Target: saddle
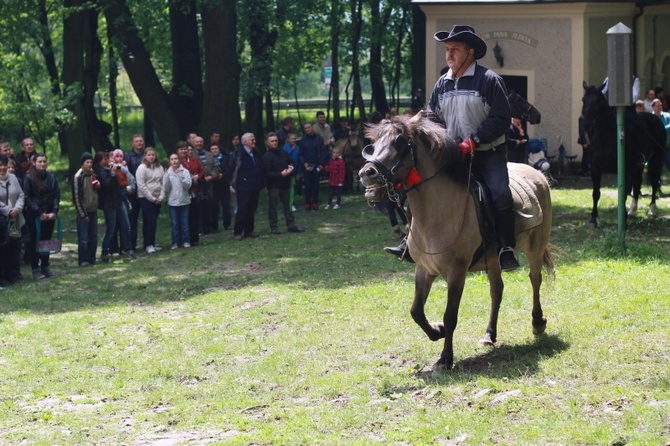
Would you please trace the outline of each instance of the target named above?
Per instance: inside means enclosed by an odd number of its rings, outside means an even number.
[[[470,266],[476,264],[486,253],[489,247],[499,239],[496,228],[493,202],[490,189],[479,175],[473,173],[471,180],[470,192],[478,206],[476,206],[479,226],[482,237],[482,242],[476,251]],[[523,176],[510,169],[509,174],[509,184],[513,199],[513,206],[516,214],[515,223],[515,234],[520,233],[540,225],[543,220],[543,213],[537,198]]]

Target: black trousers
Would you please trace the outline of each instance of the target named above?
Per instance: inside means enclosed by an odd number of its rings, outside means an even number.
[[[255,224],[255,215],[258,205],[260,190],[254,191],[237,191],[237,212],[235,218],[234,235],[248,235],[254,232]]]

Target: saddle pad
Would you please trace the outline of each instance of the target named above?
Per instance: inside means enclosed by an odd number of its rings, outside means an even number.
[[[509,182],[514,204],[514,208],[516,212],[515,225],[515,232],[518,233],[528,230],[541,224],[543,220],[543,216],[542,209],[538,200],[528,179],[524,177],[521,173],[510,169],[509,174]]]

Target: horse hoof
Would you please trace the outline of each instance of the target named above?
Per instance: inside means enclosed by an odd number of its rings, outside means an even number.
[[[539,323],[534,321],[533,322],[533,334],[537,336],[542,334],[544,333],[546,329],[547,321],[546,317],[542,317],[541,321]]]
[[[593,222],[589,222],[588,226],[590,229],[594,229],[598,228],[598,227],[597,223]]]
[[[655,205],[651,205],[651,206],[648,211],[647,216],[649,218],[655,218],[657,215],[657,210]]]
[[[494,347],[495,345],[495,340],[491,339],[490,335],[487,332],[478,342],[478,346],[482,347],[486,346],[487,347]]]
[[[433,332],[428,335],[430,340],[433,341],[437,341],[444,338],[445,336],[445,332],[444,325],[441,323],[434,323],[432,324],[431,325],[432,331]]]
[[[438,377],[443,376],[451,369],[451,365],[448,365],[440,361],[438,361],[432,366],[431,373],[432,377],[434,378]]]

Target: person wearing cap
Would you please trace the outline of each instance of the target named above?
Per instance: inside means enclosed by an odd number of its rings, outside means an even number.
[[[445,43],[448,71],[437,80],[427,106],[427,111],[439,115],[445,123],[447,135],[458,142],[464,162],[470,162],[473,171],[484,179],[492,194],[499,245],[499,261],[502,271],[509,271],[520,267],[514,253],[515,239],[513,200],[510,189],[505,151],[507,135],[511,119],[511,115],[506,87],[501,77],[493,71],[478,64],[477,61],[485,56],[487,51],[486,43],[477,35],[472,27],[464,25],[455,25],[451,31],[439,31],[433,36],[437,41]],[[393,254],[398,255],[397,247],[385,249]]]
[[[93,171],[93,158],[90,152],[84,152],[81,156],[80,161],[81,167],[74,176],[72,184],[72,195],[76,211],[76,224],[78,243],[78,262],[79,266],[86,266],[95,264],[95,258],[97,247],[97,235],[98,231],[97,212],[99,201],[98,191],[100,184]]]

